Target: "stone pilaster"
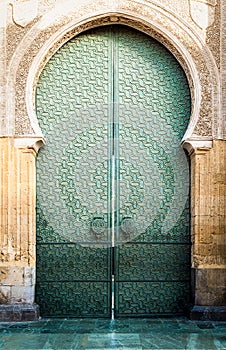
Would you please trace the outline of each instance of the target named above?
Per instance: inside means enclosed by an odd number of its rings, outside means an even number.
[[[192,249],[193,303],[195,305],[191,311],[190,317],[194,319],[226,319],[226,214],[226,141],[218,140],[214,140],[211,149],[210,142],[198,142],[190,149],[191,165],[191,219]]]
[[[6,127],[5,113],[6,105],[6,90],[5,92],[6,86],[6,21],[7,5],[6,1],[1,1],[0,4],[0,57],[0,129],[1,133],[6,132],[7,132]]]
[[[221,76],[222,104],[222,125],[220,129],[222,138],[226,139],[226,124],[225,120],[226,116],[226,4],[225,0],[220,2],[221,6],[221,36],[220,40],[221,46],[221,68],[220,72]]]
[[[35,207],[35,152],[33,149],[16,147],[14,138],[4,137],[0,139],[1,158],[0,173],[0,227],[1,233],[0,237],[1,241],[1,249],[0,254],[1,258],[0,267],[0,320],[5,321],[11,320],[18,321],[28,319],[36,319],[38,316],[38,309],[34,304],[35,276]]]

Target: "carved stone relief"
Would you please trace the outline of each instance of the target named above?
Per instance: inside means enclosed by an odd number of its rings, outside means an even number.
[[[90,3],[89,1],[81,2],[82,5],[65,9],[65,15],[58,13],[58,17],[54,18],[53,14],[57,15],[56,8],[53,9],[53,13],[49,12],[32,26],[30,30],[20,44],[23,54],[17,49],[21,55],[21,59],[17,61],[18,67],[16,77],[16,94],[15,98],[16,106],[16,128],[15,133],[18,135],[31,134],[35,134],[37,129],[31,125],[26,106],[26,90],[27,78],[33,61],[35,57],[39,56],[43,46],[48,46],[48,48],[43,56],[42,61],[38,63],[39,67],[36,67],[35,77],[33,83],[33,104],[34,100],[35,79],[37,80],[42,68],[55,51],[68,40],[82,31],[96,26],[108,24],[116,22],[131,26],[148,34],[160,41],[173,53],[180,62],[187,74],[191,90],[192,98],[194,102],[197,89],[194,84],[202,86],[202,100],[200,105],[193,111],[198,119],[195,129],[193,127],[193,135],[200,136],[210,137],[216,132],[211,129],[216,123],[215,121],[212,125],[212,120],[217,120],[218,116],[217,97],[217,85],[218,87],[216,67],[211,52],[199,36],[194,30],[171,11],[165,11],[160,6],[156,7],[156,1],[122,1],[118,0],[109,5],[109,1],[97,1]],[[197,77],[192,76],[190,65],[194,65],[199,73]],[[52,6],[54,1],[47,1],[45,6]],[[210,5],[205,2],[201,2],[206,6],[210,6],[214,7],[214,3]],[[182,53],[182,47],[186,50]],[[84,23],[79,23],[82,19]],[[184,57],[186,51],[187,58]]]
[[[159,6],[163,8],[167,8],[183,18],[184,19],[188,20],[190,19],[189,6],[188,0],[181,0],[177,1],[177,5],[175,0],[155,0],[155,3]]]
[[[49,10],[55,5],[56,1],[57,0],[41,0],[43,1],[39,1],[38,8],[38,12],[41,16],[42,15]]]
[[[220,38],[221,26],[221,12],[220,5],[219,1],[218,1],[215,7],[215,18],[213,23],[207,28],[206,33],[206,43],[210,49],[214,56],[218,67],[220,70],[220,56],[221,46],[220,48],[221,42]]]

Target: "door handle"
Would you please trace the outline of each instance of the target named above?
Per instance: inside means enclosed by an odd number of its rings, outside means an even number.
[[[130,217],[126,217],[122,218],[120,225],[121,230],[124,234],[128,235],[129,234],[133,234],[135,230],[134,222],[132,218]]]
[[[93,217],[93,219],[91,221],[91,228],[94,233],[99,236],[100,234],[101,236],[102,232],[103,234],[106,228],[106,224],[105,221],[103,217]]]

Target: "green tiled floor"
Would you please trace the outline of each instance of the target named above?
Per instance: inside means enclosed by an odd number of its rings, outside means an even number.
[[[38,322],[16,323],[0,323],[0,349],[10,350],[57,349],[69,349],[108,350],[113,349],[122,350],[181,349],[190,349],[194,350],[199,349],[205,350],[214,349],[226,349],[226,322],[196,322],[182,317],[169,319],[164,318],[144,319],[119,319],[115,320],[93,319],[42,319]]]

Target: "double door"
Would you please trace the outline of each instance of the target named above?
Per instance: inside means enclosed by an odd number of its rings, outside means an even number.
[[[167,49],[150,37],[127,27],[114,25],[94,29],[78,36],[68,42],[53,56],[44,69],[39,79],[36,96],[37,115],[47,144],[41,149],[37,159],[37,287],[36,300],[43,316],[102,317],[167,315],[180,314],[189,300],[190,286],[189,191],[189,167],[187,157],[179,145],[187,126],[190,114],[190,98],[188,85],[184,72],[174,57]]]

